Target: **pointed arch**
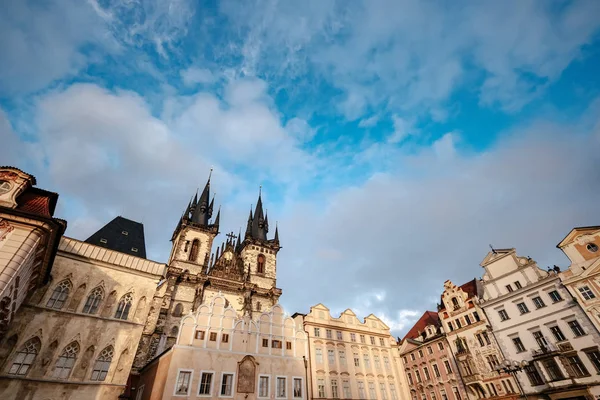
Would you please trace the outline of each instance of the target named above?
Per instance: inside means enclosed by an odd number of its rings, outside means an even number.
[[[36,336],[28,340],[14,356],[12,364],[8,372],[9,374],[16,375],[25,376],[29,371],[39,352],[41,347],[41,343],[40,338]]]
[[[111,364],[114,353],[114,348],[109,345],[101,351],[99,355],[94,364],[91,377],[91,381],[104,381],[106,377]]]
[[[262,253],[257,256],[257,269],[256,273],[259,274],[264,274],[265,272],[266,257]]]
[[[78,342],[74,341],[67,345],[63,350],[61,354],[56,361],[54,370],[53,375],[54,378],[63,379],[67,379],[71,373],[76,360],[79,353],[80,348]]]
[[[182,316],[183,312],[183,305],[180,303],[178,303],[175,307],[173,312],[173,316],[179,317]]]
[[[130,309],[133,301],[133,297],[131,293],[127,293],[120,300],[114,317],[117,319],[126,320],[128,319]]]
[[[145,315],[144,313],[146,306],[147,301],[145,296],[143,296],[138,302],[134,316],[134,321],[140,323],[145,322],[144,319]]]
[[[87,298],[84,306],[82,312],[88,314],[96,314],[98,310],[100,304],[104,296],[104,291],[101,286],[97,286],[90,292]]]
[[[176,326],[173,326],[170,332],[170,336],[175,337],[177,337],[179,330],[178,326],[174,325]]]
[[[200,243],[199,239],[194,239],[189,253],[188,260],[193,262],[197,261],[198,253],[199,251]]]
[[[128,373],[129,368],[126,368],[128,363],[128,357],[129,359],[128,352],[129,354],[128,348],[125,348],[121,353],[117,362],[117,367],[115,372],[113,375],[112,380],[113,382],[118,381],[120,375],[125,369],[125,373]]]
[[[65,279],[57,284],[54,289],[51,295],[46,304],[46,307],[60,310],[64,305],[72,288],[72,284],[69,279]]]
[[[109,295],[105,303],[103,311],[101,316],[104,317],[110,317],[112,314],[112,308],[113,308],[117,298],[117,294],[116,290],[113,290]]]
[[[79,380],[83,380],[87,374],[87,370],[93,358],[95,350],[95,346],[91,345],[86,350],[83,354],[79,363],[78,368],[76,368],[72,375],[72,377]]]
[[[78,287],[73,296],[67,308],[67,311],[76,311],[85,293],[86,289],[86,284],[84,283]]]

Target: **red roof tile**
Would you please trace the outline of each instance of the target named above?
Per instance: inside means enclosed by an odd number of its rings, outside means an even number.
[[[439,317],[437,312],[430,311],[426,311],[422,316],[408,332],[404,337],[403,340],[408,338],[415,339],[419,337],[421,332],[425,331],[425,329],[428,325],[432,325],[439,328],[440,324]]]
[[[58,196],[56,193],[51,192],[36,188],[30,187],[21,194],[17,199],[17,205],[16,209],[22,211],[29,213],[46,217],[52,217],[54,212]]]

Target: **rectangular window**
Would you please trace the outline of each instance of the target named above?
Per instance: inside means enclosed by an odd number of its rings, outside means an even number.
[[[359,399],[366,399],[366,396],[364,382],[362,381],[358,381],[357,384],[358,387]],[[324,397],[323,395],[322,397]]]
[[[359,367],[360,365],[359,355],[358,353],[354,353],[354,363],[355,367]]]
[[[476,336],[481,347],[485,346],[485,344],[482,336],[480,335],[482,334],[476,334]]]
[[[507,313],[504,309],[500,309],[502,310],[498,310],[498,313],[501,321],[505,321],[509,319],[509,317]]]
[[[331,379],[331,392],[332,398],[339,398],[338,389],[338,384],[337,379]]]
[[[258,397],[261,398],[266,398],[270,397],[269,388],[270,390],[269,380],[269,376],[260,376],[259,379],[259,390]]]
[[[513,292],[513,289],[511,285],[510,284],[505,286],[508,292]]]
[[[565,357],[567,361],[571,371],[574,377],[580,377],[589,376],[589,374],[586,368],[579,357],[580,356],[574,355],[573,356],[569,356]]]
[[[430,376],[429,371],[427,367],[423,367],[424,376],[427,381],[430,380]]]
[[[522,286],[519,281],[515,281],[517,282],[514,282],[516,288],[518,289],[522,288]]]
[[[381,399],[383,400],[387,400],[387,391],[385,385],[385,383],[380,383],[380,387]]]
[[[318,391],[318,395],[320,398],[324,398],[326,397],[325,388],[325,380],[323,379],[318,379],[317,381]]]
[[[178,395],[188,395],[190,386],[191,376],[192,372],[190,371],[179,371],[176,387],[175,394]]]
[[[542,361],[542,362],[550,380],[551,381],[555,381],[564,379],[564,377],[561,371],[554,358],[553,356],[552,358],[548,358]]]
[[[360,335],[360,342],[364,344],[365,343],[366,343],[365,335]]]
[[[369,395],[371,400],[376,400],[377,398],[377,396],[374,382],[369,382]]]
[[[346,359],[345,350],[339,350],[338,354],[339,356],[340,365],[346,365]]]
[[[598,350],[596,350],[585,352],[588,358],[592,363],[597,372],[600,373],[600,353]]]
[[[195,339],[200,340],[204,340],[205,336],[205,331],[201,330],[197,330],[195,333]]]
[[[363,354],[363,359],[365,368],[370,368],[370,359],[368,354]]]
[[[209,336],[209,340],[212,341],[216,341],[217,339],[217,333],[215,332],[211,332]]]
[[[483,331],[481,334],[485,341],[487,345],[491,345],[491,343],[488,333],[487,335],[487,331]]]
[[[415,372],[415,377],[417,382],[419,383],[423,382],[421,380],[420,371],[418,370],[413,371]]]
[[[407,374],[408,380],[410,385],[413,385],[414,384],[413,380],[412,375],[409,371]]]
[[[320,364],[323,363],[323,359],[322,348],[316,348],[315,351],[316,358],[316,362]]]
[[[342,381],[343,395],[345,399],[349,399],[353,396],[351,396],[351,391],[350,384],[349,380],[344,380]]]
[[[462,368],[464,375],[465,376],[471,376],[473,373],[471,367],[471,366],[469,363],[469,361],[461,361],[460,364]]]
[[[332,337],[332,330],[330,329],[326,329],[326,338],[328,339],[332,339],[333,335]]]
[[[432,366],[435,376],[439,378],[441,377],[441,375],[438,367],[437,364],[433,364]]]
[[[391,399],[393,400],[397,400],[398,398],[395,387],[396,386],[392,383],[389,384],[390,389]]]
[[[492,372],[499,363],[498,359],[496,355],[490,355],[486,357],[486,358],[491,371],[492,369]]]
[[[582,296],[585,300],[590,300],[596,297],[592,290],[586,285],[587,286],[582,286],[578,288],[579,291]]]
[[[537,310],[538,309],[545,307],[545,304],[541,298],[542,297],[536,296],[538,297],[534,297],[532,300]]]
[[[415,354],[413,353],[411,353],[411,360],[414,361],[415,361]]]
[[[375,345],[375,338],[372,336],[370,336],[370,341],[371,345]]]
[[[442,342],[438,342],[438,348],[441,352],[442,351],[444,350],[444,346]]]
[[[568,324],[571,329],[576,337],[582,336],[586,334],[585,333],[577,320],[571,320],[573,321],[569,321]]]
[[[431,400],[437,400],[436,397],[435,392],[431,391],[433,392],[430,392],[430,396]]]
[[[451,374],[453,372],[449,361],[448,360],[444,360],[444,364],[447,374]]]
[[[458,329],[459,329],[463,326],[462,325],[460,321],[460,319],[459,319],[455,320],[455,321],[457,328]]]
[[[541,331],[533,331],[532,334],[538,345],[541,349],[545,349],[547,347],[547,343]]]
[[[282,342],[279,340],[272,340],[272,348],[281,349],[282,347]]]
[[[233,384],[233,374],[228,373],[224,373],[222,376],[221,388],[220,392],[221,396],[232,396],[233,390],[232,392]]]
[[[374,360],[375,368],[378,370],[380,370],[381,366],[380,364],[380,360],[378,355],[374,355]]]
[[[419,358],[423,358],[423,353],[422,349],[420,349],[418,350]]]
[[[303,388],[303,383],[301,378],[293,378],[293,397],[296,398],[302,398],[303,396],[302,392]]]
[[[440,389],[440,392],[442,400],[448,400],[447,393],[446,395],[445,389]]]
[[[449,331],[453,331],[454,329],[451,321],[449,322],[448,323]]]
[[[513,343],[518,353],[526,351],[526,350],[520,338],[518,337],[514,337],[516,338],[512,338]]]
[[[198,394],[202,396],[203,395],[207,396],[211,395],[211,391],[213,378],[213,373],[211,372],[203,372],[201,376],[200,386],[199,388],[199,392]]]
[[[337,340],[343,340],[343,336],[342,331],[336,331],[336,334]]]
[[[559,327],[557,326],[554,326],[550,327],[550,330],[554,336],[557,341],[560,342],[566,340],[566,338]]]
[[[529,311],[525,303],[523,302],[519,303],[517,303],[517,307],[522,315],[523,314],[530,312]]]
[[[334,350],[330,350],[332,349],[328,350],[328,361],[330,365],[336,364],[335,363],[335,354]]]
[[[471,321],[468,315],[464,315],[466,316],[464,317],[467,325],[470,325],[471,323]]]
[[[388,356],[385,356],[383,357],[385,369],[388,370],[390,369],[390,365]]]
[[[428,346],[427,348],[428,354],[433,354],[433,350],[431,346]]]
[[[558,302],[563,300],[560,294],[557,290],[553,290],[548,293],[549,296],[553,302],[554,303]]]
[[[530,364],[525,367],[525,371],[529,380],[531,385],[533,386],[542,385],[544,382],[537,369],[534,364]]]
[[[262,347],[269,347],[269,340],[267,339],[262,339]]]
[[[276,380],[277,385],[276,386],[276,397],[279,398],[285,398],[287,397],[286,386],[286,377],[277,377]]]
[[[315,327],[314,330],[314,336],[316,337],[320,337],[320,328]]]
[[[356,342],[356,334],[354,333],[350,333],[350,337],[352,342]]]
[[[229,339],[229,334],[222,334],[222,343],[228,343]]]
[[[458,387],[453,387],[452,389],[455,399],[456,400],[461,400],[460,390],[459,392]]]
[[[286,341],[286,350],[292,350],[292,342],[288,341]]]

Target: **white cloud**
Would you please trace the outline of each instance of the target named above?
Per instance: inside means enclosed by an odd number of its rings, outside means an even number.
[[[392,117],[393,126],[394,130],[392,134],[388,137],[387,141],[392,144],[399,143],[408,137],[417,133],[416,129],[412,123],[396,115]]]
[[[368,118],[364,119],[362,119],[359,123],[359,127],[366,128],[372,127],[376,125],[379,121],[379,117],[378,115],[374,115]]]
[[[214,82],[215,78],[211,71],[204,68],[200,68],[192,66],[184,70],[180,70],[181,77],[183,81],[186,86],[191,86],[198,83],[205,84],[209,84]]]

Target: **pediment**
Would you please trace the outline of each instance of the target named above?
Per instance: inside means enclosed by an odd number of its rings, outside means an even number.
[[[480,266],[484,267],[489,264],[505,257],[515,252],[515,248],[511,248],[509,249],[494,249],[494,250],[487,253],[487,254],[483,260],[480,264]]]
[[[585,235],[589,235],[600,231],[600,226],[589,226],[587,227],[581,227],[573,228],[561,242],[557,246],[558,248],[562,248],[576,239],[577,237]]]

